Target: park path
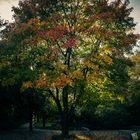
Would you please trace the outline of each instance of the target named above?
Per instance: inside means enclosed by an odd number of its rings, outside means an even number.
[[[29,130],[22,129],[24,130],[18,129],[16,130],[15,130],[4,132],[6,131],[0,132],[0,140],[50,140],[52,136],[52,135],[56,135],[60,134],[60,131],[48,130],[35,129],[31,132],[27,131]]]
[[[51,138],[53,135],[57,135],[61,134],[61,131],[59,130],[53,130],[39,129],[35,129],[31,132],[29,132],[28,125],[29,124],[25,124],[18,129],[13,130],[9,131],[4,131],[0,132],[0,140],[51,140]],[[108,137],[112,137],[112,140],[113,140],[114,137],[118,136],[120,131],[116,130],[102,130],[98,131],[90,131],[90,135],[100,137],[104,137],[104,138]],[[87,135],[87,132],[83,131],[70,131],[70,134],[82,135],[84,135],[82,136]],[[127,134],[127,136],[130,131],[128,130],[122,130]]]
[[[34,128],[32,132],[29,131],[29,124],[27,123],[22,125],[21,124],[20,128],[14,130],[6,131],[1,131],[0,134],[0,140],[50,140],[52,136],[52,135],[56,135],[60,134],[60,131],[58,130],[55,131],[55,130],[38,129]]]

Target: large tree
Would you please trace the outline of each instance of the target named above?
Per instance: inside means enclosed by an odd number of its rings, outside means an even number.
[[[29,88],[40,89],[46,91],[56,103],[60,116],[63,136],[68,136],[69,115],[71,111],[75,109],[75,105],[85,92],[83,91],[87,88],[93,86],[97,88],[102,88],[102,85],[107,84],[111,86],[115,86],[115,82],[112,80],[112,76],[118,80],[120,75],[117,75],[117,67],[113,66],[117,63],[128,61],[124,54],[130,53],[138,38],[133,32],[135,25],[132,17],[129,16],[133,8],[128,8],[128,0],[124,1],[118,0],[111,2],[107,0],[82,0],[84,1],[76,0],[62,0],[56,1],[54,5],[48,0],[47,2],[47,6],[42,8],[37,9],[43,1],[35,1],[31,0],[27,1],[26,0],[19,3],[19,7],[15,8],[14,9],[16,20],[13,28],[10,28],[10,32],[8,38],[11,43],[10,46],[12,63],[16,63],[15,67],[16,75],[19,73],[23,75],[22,80],[23,83],[21,88],[24,90]],[[43,16],[42,11],[47,12]],[[26,6],[31,8],[27,10]]]

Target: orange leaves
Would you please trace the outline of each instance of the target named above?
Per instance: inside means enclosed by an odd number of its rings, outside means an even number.
[[[66,85],[70,85],[71,81],[72,82],[70,77],[69,76],[62,73],[54,82],[53,85],[58,88],[62,88],[66,86]]]
[[[39,80],[36,80],[32,82],[33,81],[29,81],[23,82],[21,89],[22,88],[24,90],[31,88],[36,88],[40,89],[47,88],[48,84],[48,80],[46,74],[41,74],[38,79]]]
[[[81,74],[77,71],[74,72],[74,73],[70,75],[65,75],[67,74],[62,73],[56,77],[57,78],[53,80],[53,77],[51,80],[51,76],[49,77],[50,76],[46,76],[46,74],[41,74],[38,79],[32,82],[30,81],[24,82],[22,85],[22,89],[25,90],[31,88],[44,89],[52,87],[52,88],[56,87],[59,88],[63,88],[67,85],[70,85],[72,83],[72,79],[79,77]]]
[[[33,83],[30,81],[26,81],[28,82],[23,82],[22,87],[22,89],[28,89],[33,87]]]
[[[72,81],[76,79],[81,79],[82,78],[82,74],[80,70],[76,70],[72,72],[67,75],[63,73],[60,74],[53,83],[52,86],[59,88],[63,88],[68,85],[70,85],[74,82]]]
[[[43,75],[40,75],[39,79],[35,81],[35,87],[41,89],[46,88],[48,85],[47,76],[45,74],[41,74]]]

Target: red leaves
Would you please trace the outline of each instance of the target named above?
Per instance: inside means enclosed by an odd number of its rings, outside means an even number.
[[[76,43],[76,38],[72,37],[70,38],[60,47],[65,48],[72,48]]]
[[[57,40],[62,38],[63,36],[64,35],[68,33],[68,30],[66,26],[64,25],[57,25],[57,26],[50,28],[46,30],[41,31],[39,32],[39,36],[44,39],[47,38],[52,40],[53,41],[57,41]]]
[[[57,25],[57,26],[52,28],[45,33],[46,36],[54,41],[55,41],[59,39],[64,35],[68,33],[68,30],[66,26],[62,25]]]
[[[43,38],[46,36],[46,31],[40,31],[39,34],[40,37]]]

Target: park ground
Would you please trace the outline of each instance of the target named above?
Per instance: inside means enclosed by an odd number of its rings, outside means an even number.
[[[57,130],[51,130],[39,129],[35,129],[31,132],[30,132],[26,129],[15,129],[17,130],[5,131],[1,131],[0,134],[0,140],[67,140],[65,139],[64,139],[59,135],[61,135],[61,131]],[[90,131],[89,135],[87,132],[83,131],[70,131],[71,138],[67,139],[69,140],[128,140],[130,139],[134,140],[131,138],[129,138],[131,131],[129,130],[124,130],[123,134],[121,136],[120,134],[120,130],[104,130],[100,131],[102,130],[98,131]]]

